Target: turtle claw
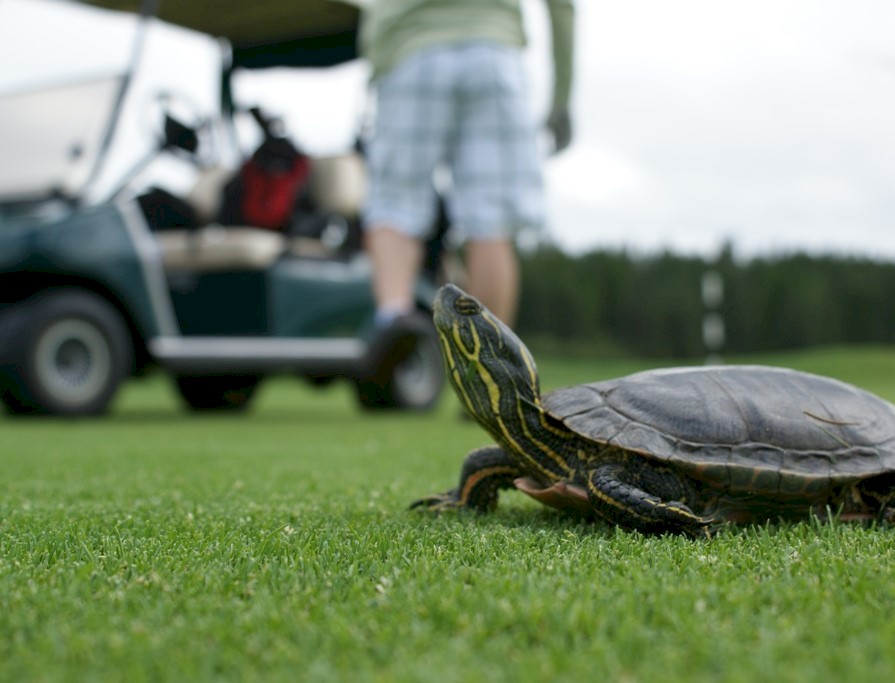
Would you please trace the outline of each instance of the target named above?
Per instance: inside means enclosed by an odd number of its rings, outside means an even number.
[[[686,529],[684,532],[692,538],[697,539],[710,540],[714,537],[719,526],[712,523],[712,520],[702,520],[702,523],[691,529]]]
[[[409,507],[409,509],[424,508],[431,510],[437,513],[444,511],[462,509],[463,507],[455,489],[438,494],[431,495],[414,501]]]

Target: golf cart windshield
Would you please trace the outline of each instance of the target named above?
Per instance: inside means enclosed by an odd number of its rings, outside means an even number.
[[[0,202],[10,199],[26,200],[31,198],[69,195],[85,183],[96,160],[96,154],[122,80],[116,76],[31,91],[0,95],[0,148],[5,159],[15,159],[16,163],[0,163]]]

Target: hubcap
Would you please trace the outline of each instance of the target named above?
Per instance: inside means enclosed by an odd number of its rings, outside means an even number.
[[[48,326],[41,335],[35,349],[36,374],[40,384],[54,400],[70,405],[78,405],[92,400],[103,391],[111,374],[111,353],[106,339],[96,327],[83,320],[71,318],[57,321]]]

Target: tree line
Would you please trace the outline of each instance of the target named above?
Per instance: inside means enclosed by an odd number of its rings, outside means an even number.
[[[582,347],[608,347],[647,357],[692,358],[706,355],[702,326],[707,313],[716,312],[724,322],[724,353],[747,353],[840,343],[895,343],[895,263],[855,258],[794,254],[739,261],[727,247],[716,260],[665,253],[643,257],[623,251],[595,251],[574,257],[549,246],[522,256],[523,286],[517,327],[523,338]],[[703,279],[708,271],[716,273],[723,285],[723,297],[708,308],[703,299]]]

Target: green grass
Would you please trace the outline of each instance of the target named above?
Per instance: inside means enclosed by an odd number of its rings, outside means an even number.
[[[0,418],[0,681],[304,680],[313,681],[744,681],[891,680],[895,674],[895,539],[892,530],[814,523],[727,530],[711,541],[649,536],[571,521],[518,495],[507,494],[498,513],[487,517],[432,516],[405,509],[415,497],[453,486],[463,454],[486,441],[477,426],[458,418],[458,404],[446,393],[435,416],[369,415],[357,410],[346,386],[318,392],[286,378],[266,384],[254,409],[245,417],[200,417],[184,414],[161,376],[126,386],[109,418],[81,421]],[[895,348],[842,348],[738,360],[785,364],[842,377],[895,400]],[[647,368],[646,363],[540,359],[545,389]]]

